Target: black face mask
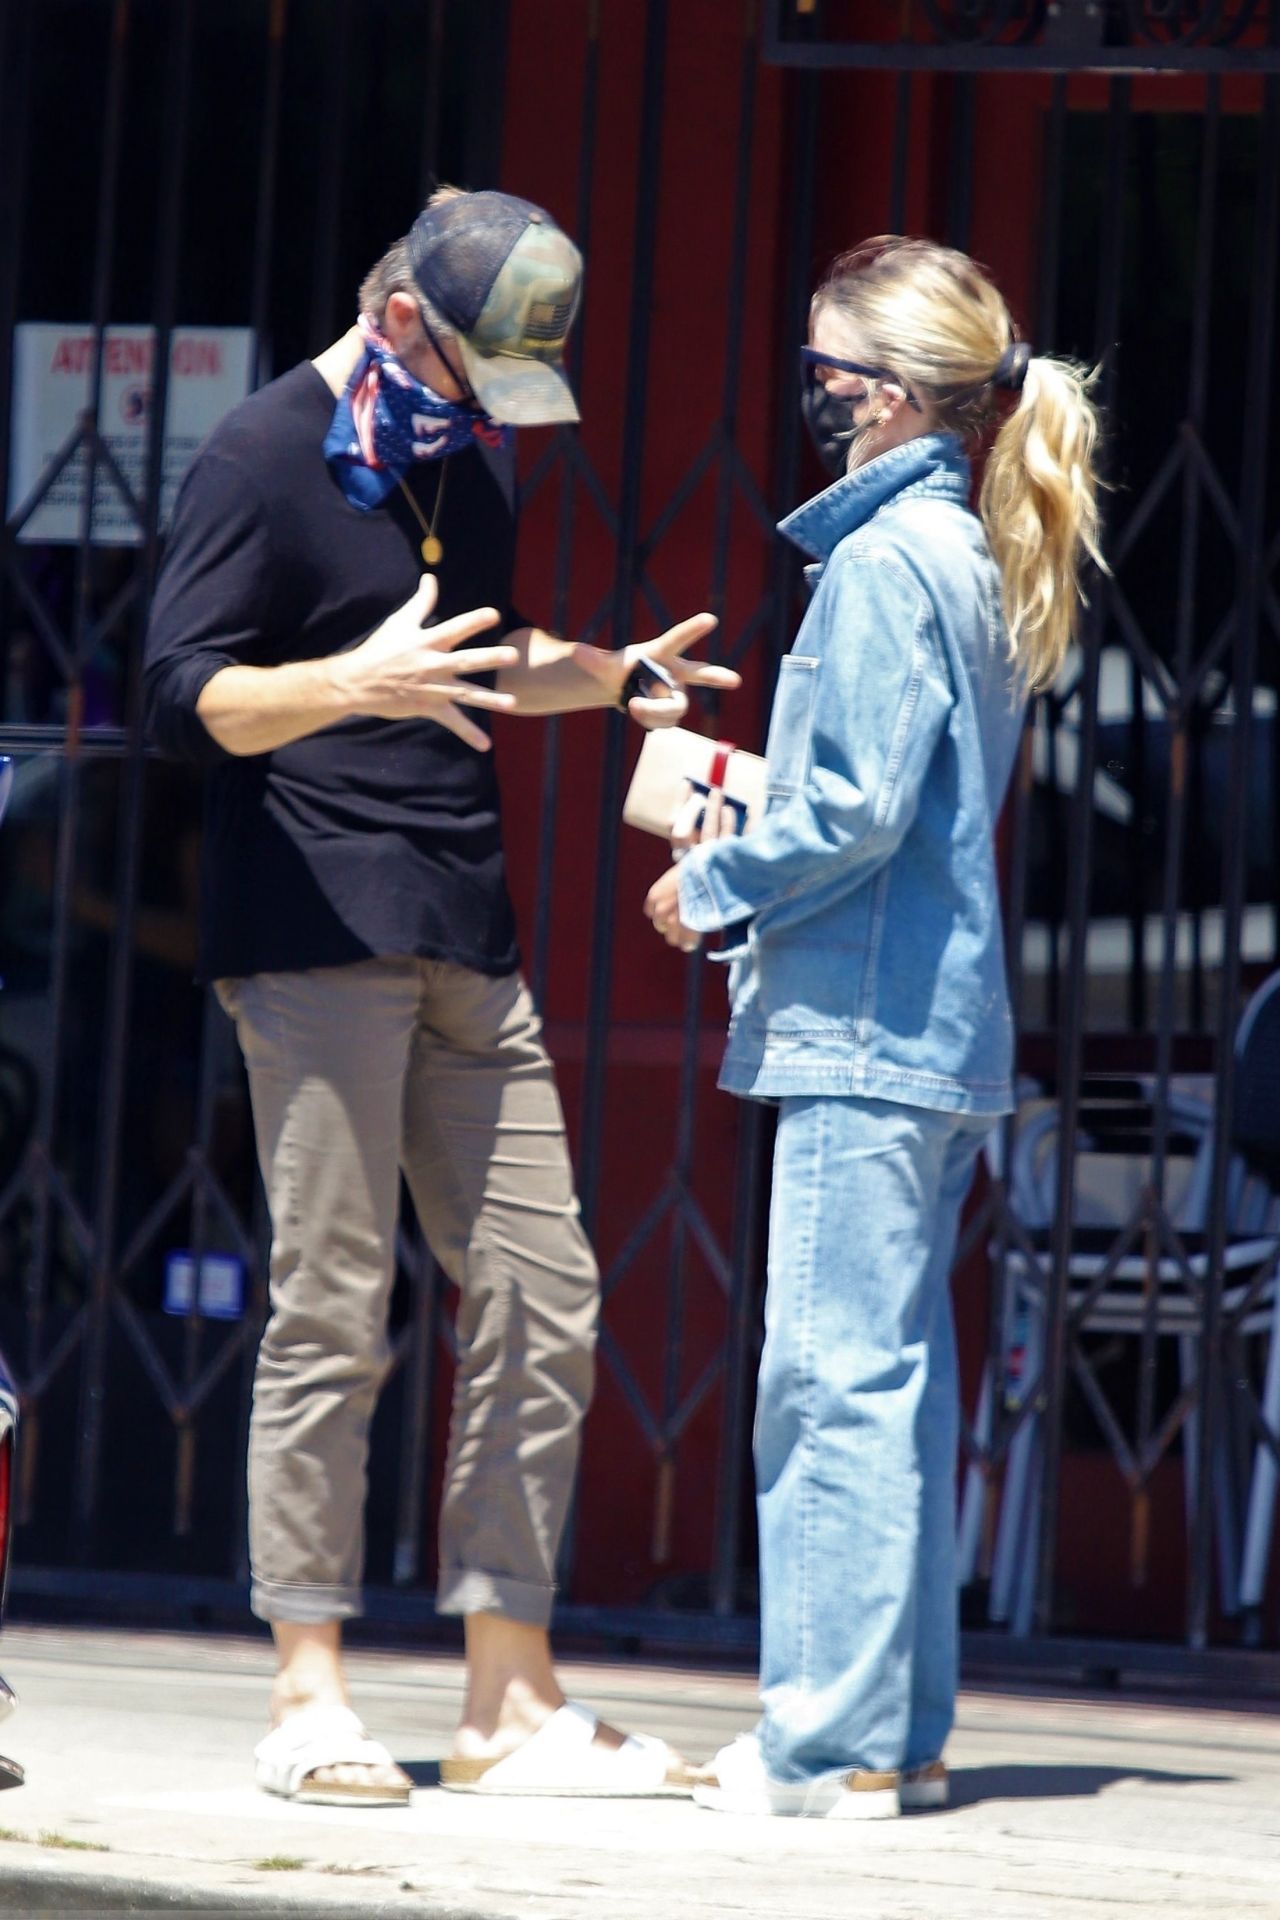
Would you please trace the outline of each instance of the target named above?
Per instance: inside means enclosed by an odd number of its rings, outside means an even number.
[[[860,428],[854,421],[855,402],[851,397],[835,395],[817,381],[809,381],[802,392],[801,407],[806,426],[823,466],[833,479],[843,477],[847,469],[850,448],[869,422]]]
[[[867,379],[898,379],[889,369],[838,358],[809,346],[801,347],[801,359],[804,379],[801,406],[806,425],[824,467],[835,478],[842,478],[847,471],[850,448],[877,422],[870,416],[859,425],[855,424],[854,411],[861,401],[848,396],[833,395],[818,379],[819,366],[858,374]],[[921,406],[908,386],[902,388],[908,404],[918,412]]]

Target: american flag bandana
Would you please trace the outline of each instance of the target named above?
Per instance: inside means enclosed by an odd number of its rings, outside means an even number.
[[[414,377],[399,360],[369,314],[361,314],[358,324],[364,348],[336,408],[322,449],[348,501],[365,512],[380,505],[408,471],[422,461],[435,460],[460,451],[478,441],[494,449],[508,444],[513,432],[473,408],[443,398]]]

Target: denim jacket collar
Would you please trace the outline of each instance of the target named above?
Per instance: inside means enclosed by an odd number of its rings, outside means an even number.
[[[894,448],[838,480],[779,522],[777,531],[815,559],[825,563],[841,540],[858,528],[891,499],[907,493],[941,496],[965,506],[970,494],[970,466],[956,435],[942,433],[922,436]]]

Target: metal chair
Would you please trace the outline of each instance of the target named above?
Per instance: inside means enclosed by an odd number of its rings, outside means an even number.
[[[1274,973],[1255,994],[1242,1021],[1237,1046],[1234,1135],[1242,1157],[1255,1176],[1273,1191],[1280,1191],[1280,975]],[[1245,1519],[1238,1597],[1247,1641],[1256,1643],[1262,1635],[1262,1608],[1280,1476],[1280,1290],[1273,1287],[1273,1318],[1260,1398],[1249,1410],[1249,1424],[1256,1442]]]
[[[1184,1492],[1190,1513],[1197,1496],[1199,1336],[1208,1259],[1207,1219],[1212,1171],[1211,1106],[1197,1097],[1175,1093],[1170,1104],[1169,1175],[1163,1209],[1146,1187],[1153,1123],[1149,1083],[1088,1083],[1082,1091],[1077,1142],[1077,1208],[1068,1273],[1067,1313],[1078,1381],[1123,1471],[1140,1491],[1148,1468],[1182,1423]],[[1280,1479],[1277,1468],[1280,1396],[1280,975],[1275,975],[1252,998],[1238,1030],[1224,1258],[1223,1325],[1233,1355],[1251,1338],[1266,1342],[1265,1380],[1260,1407],[1252,1412],[1247,1391],[1223,1397],[1224,1421],[1213,1461],[1218,1565],[1224,1610],[1258,1609]],[[975,1426],[980,1441],[990,1443],[996,1390],[1016,1414],[1026,1383],[1038,1381],[1044,1345],[1058,1158],[1058,1115],[1052,1106],[1035,1113],[1016,1132],[1005,1186],[1020,1233],[1006,1254],[1002,1381],[984,1376]],[[991,1569],[989,1616],[1020,1634],[1030,1631],[1039,1492],[1040,1412],[1033,1407],[1022,1419],[1010,1444]],[[1139,1339],[1152,1362],[1159,1341],[1175,1341],[1182,1387],[1176,1404],[1133,1450],[1077,1342],[1096,1333]],[[986,1495],[981,1472],[970,1467],[959,1521],[961,1582],[975,1573]],[[1232,1461],[1246,1455],[1256,1440],[1243,1552],[1237,1526],[1243,1491]]]

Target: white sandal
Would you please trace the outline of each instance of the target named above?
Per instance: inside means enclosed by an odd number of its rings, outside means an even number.
[[[407,1782],[403,1787],[336,1783],[307,1784],[319,1769],[347,1765],[390,1768],[396,1764],[383,1744],[370,1738],[352,1708],[335,1704],[314,1704],[291,1713],[260,1742],[254,1750],[256,1785],[262,1790],[299,1803],[329,1806],[408,1806],[412,1788]]]
[[[458,1792],[576,1797],[643,1797],[690,1794],[693,1784],[692,1770],[661,1740],[647,1735],[598,1737],[612,1734],[587,1707],[566,1702],[527,1740],[513,1752],[496,1759],[445,1758],[440,1761],[440,1786]]]

